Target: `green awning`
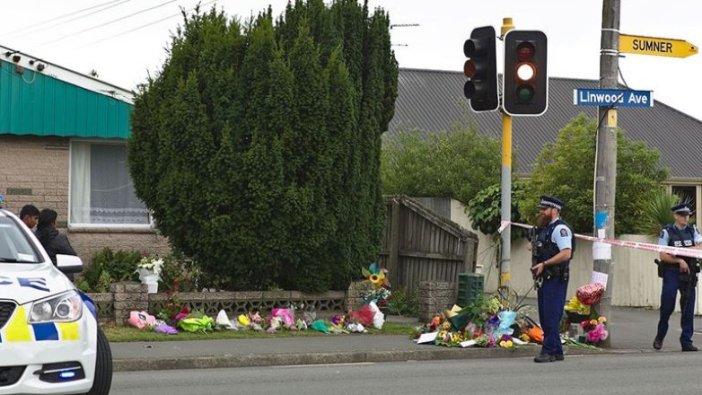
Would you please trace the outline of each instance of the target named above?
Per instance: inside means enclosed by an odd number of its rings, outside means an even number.
[[[127,139],[131,129],[129,119],[133,106],[129,103],[104,94],[98,93],[59,79],[52,77],[49,68],[44,73],[25,68],[19,68],[14,64],[0,59],[0,134],[96,138],[114,138]]]

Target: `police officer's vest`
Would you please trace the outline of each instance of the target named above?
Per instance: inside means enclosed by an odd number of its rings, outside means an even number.
[[[673,224],[669,224],[664,227],[668,234],[668,246],[687,248],[694,247],[695,228],[688,224],[684,229],[680,229]],[[690,265],[694,264],[695,259],[690,257],[681,257]]]
[[[538,236],[538,241],[541,246],[538,252],[538,262],[544,262],[558,254],[560,251],[557,244],[552,241],[551,236],[556,227],[561,224],[565,225],[569,230],[571,238],[571,258],[575,250],[575,237],[569,224],[559,218],[541,231]],[[570,259],[560,263],[557,265],[563,269],[568,268],[570,261]]]

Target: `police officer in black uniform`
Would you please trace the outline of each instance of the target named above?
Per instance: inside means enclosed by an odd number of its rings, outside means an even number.
[[[657,350],[661,349],[665,337],[668,330],[668,320],[674,309],[678,290],[681,295],[680,301],[681,307],[681,324],[682,332],[680,338],[682,351],[698,351],[697,347],[692,344],[694,309],[696,294],[697,275],[699,268],[697,260],[693,258],[672,255],[661,251],[659,257],[664,270],[660,272],[663,278],[663,286],[661,297],[660,317],[656,336],[652,346]],[[695,227],[688,224],[689,216],[693,213],[687,204],[679,204],[671,208],[675,219],[675,223],[666,225],[660,234],[658,244],[676,247],[700,249],[702,237]]]
[[[568,283],[569,265],[575,246],[572,229],[567,223],[560,218],[560,212],[563,207],[563,201],[551,196],[544,195],[540,196],[539,213],[537,224],[539,229],[535,245],[535,263],[531,269],[535,277],[543,279],[538,292],[538,306],[540,323],[544,332],[543,346],[540,354],[534,358],[534,362],[544,362],[563,361],[564,355],[560,339],[559,328],[565,302]]]

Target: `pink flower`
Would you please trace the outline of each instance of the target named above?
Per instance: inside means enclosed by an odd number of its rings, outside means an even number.
[[[592,343],[598,343],[607,339],[608,333],[603,324],[598,324],[591,331],[587,332],[586,337],[586,341]]]

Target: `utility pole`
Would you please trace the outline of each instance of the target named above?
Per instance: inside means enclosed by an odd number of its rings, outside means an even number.
[[[501,175],[501,223],[505,223],[505,221],[511,221],[511,194],[512,190],[511,186],[512,154],[512,116],[502,110],[502,142]],[[510,269],[511,253],[511,226],[506,226],[501,234],[501,256],[499,288],[509,288],[511,279]],[[501,37],[503,38],[510,30],[514,29],[512,18],[506,17],[503,21],[501,28]],[[503,76],[503,80],[507,72],[505,69]]]
[[[617,109],[612,107],[598,107],[598,125],[596,155],[594,220],[594,237],[614,239],[615,202],[617,158]],[[618,84],[619,29],[620,25],[620,0],[603,0],[602,17],[600,64],[600,78],[599,89],[616,89]],[[611,319],[610,314],[611,300],[614,282],[614,274],[611,250],[611,246],[605,243],[595,242],[593,246],[593,271],[608,274],[607,286],[604,297],[595,307],[599,314]],[[605,342],[605,347],[609,347],[611,343],[611,335]]]

